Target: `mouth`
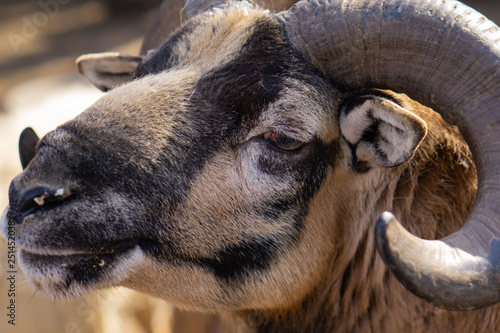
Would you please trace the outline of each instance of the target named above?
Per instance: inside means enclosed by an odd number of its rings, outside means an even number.
[[[121,285],[143,266],[152,251],[159,251],[162,246],[158,241],[143,239],[139,237],[123,239],[106,239],[105,235],[113,235],[113,232],[104,232],[98,237],[86,240],[77,233],[67,233],[55,230],[48,232],[46,228],[37,228],[47,219],[36,216],[39,222],[29,225],[27,221],[20,224],[10,216],[8,206],[0,220],[0,228],[3,235],[8,241],[12,241],[16,251],[16,262],[23,272],[29,284],[36,292],[53,299],[72,299],[82,296],[95,289],[102,289]]]
[[[57,298],[70,299],[82,296],[91,290],[105,288],[118,285],[129,276],[134,267],[143,260],[142,249],[137,245],[132,247],[119,249],[113,252],[101,253],[89,253],[71,254],[51,255],[35,253],[22,249],[18,251],[20,265],[30,284],[36,291],[51,298]]]
[[[84,269],[88,272],[88,268],[99,269],[104,269],[104,267],[111,264],[119,257],[131,251],[136,245],[131,242],[124,242],[121,246],[96,252],[79,250],[64,249],[60,250],[42,249],[38,251],[34,251],[31,249],[27,249],[20,247],[19,251],[20,259],[23,263],[41,267],[61,267],[73,270]]]
[[[63,241],[63,239],[55,240],[52,246],[39,240],[43,239],[42,235],[37,235],[36,228],[29,230],[21,230],[21,225],[9,216],[9,206],[3,213],[0,220],[0,228],[3,235],[9,243],[15,247],[17,255],[17,262],[24,273],[31,287],[39,293],[51,298],[66,299],[71,299],[82,296],[92,290],[105,288],[118,285],[129,276],[134,269],[143,259],[144,254],[137,240],[128,239],[107,241],[103,239],[92,244],[82,241]]]
[[[9,208],[7,207],[1,218],[1,227],[3,236],[16,248],[18,262],[31,287],[39,293],[53,299],[73,299],[84,295],[92,290],[106,288],[119,285],[124,280],[128,278],[133,271],[144,259],[144,254],[137,241],[129,240],[107,242],[101,241],[102,247],[88,244],[75,244],[74,248],[68,247],[64,248],[47,246],[35,246],[32,242],[25,244],[20,239],[16,233],[16,225],[7,217]]]

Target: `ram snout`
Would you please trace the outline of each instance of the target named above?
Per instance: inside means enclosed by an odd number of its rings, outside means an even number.
[[[88,184],[82,181],[81,165],[85,165],[85,151],[75,143],[74,135],[62,130],[56,130],[45,137],[38,146],[36,154],[25,170],[12,181],[9,192],[9,206],[2,216],[1,229],[5,238],[15,237],[20,263],[29,281],[36,290],[51,297],[61,297],[65,298],[79,296],[87,289],[98,286],[106,288],[111,280],[116,284],[125,276],[127,271],[124,267],[131,267],[135,257],[140,257],[141,253],[138,249],[139,237],[133,239],[130,233],[132,217],[130,211],[134,211],[134,216],[138,215],[139,205],[122,194],[108,192],[104,195],[98,191],[88,191]],[[114,217],[124,213],[119,219]],[[71,157],[79,155],[77,160]]]

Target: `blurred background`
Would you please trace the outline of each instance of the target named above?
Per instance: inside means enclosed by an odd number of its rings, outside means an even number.
[[[0,0],[0,210],[7,206],[9,182],[21,169],[17,151],[18,135],[27,126],[33,126],[40,136],[82,111],[103,94],[77,75],[74,61],[80,54],[109,51],[117,51],[133,55],[138,55],[142,39],[161,0]],[[172,306],[165,302],[121,288],[97,292],[75,301],[65,302],[50,300],[33,293],[19,269],[16,278],[16,326],[8,324],[9,284],[7,277],[7,246],[3,237],[0,241],[0,333],[24,332],[49,333],[119,332],[127,333],[158,332],[172,332]],[[498,24],[500,20],[500,0],[466,0],[462,1],[483,13]]]

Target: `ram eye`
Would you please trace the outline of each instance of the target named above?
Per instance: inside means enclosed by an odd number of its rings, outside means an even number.
[[[270,144],[275,147],[281,150],[288,151],[295,151],[302,147],[303,143],[287,136],[279,134],[272,132],[267,132],[263,135],[263,139]]]

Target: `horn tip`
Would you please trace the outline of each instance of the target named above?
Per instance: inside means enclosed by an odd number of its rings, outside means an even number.
[[[394,238],[390,236],[395,232],[390,232],[395,228],[392,226],[400,226],[400,224],[392,213],[386,211],[381,214],[378,219],[375,226],[376,242],[379,252],[384,257],[383,253],[387,253],[387,249],[389,244],[389,239]]]

